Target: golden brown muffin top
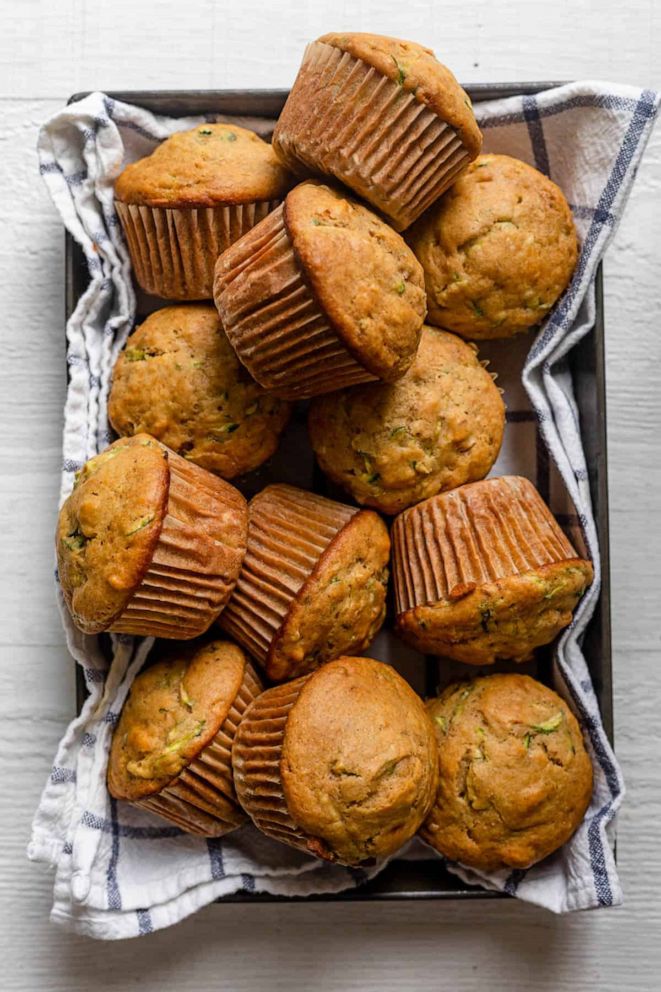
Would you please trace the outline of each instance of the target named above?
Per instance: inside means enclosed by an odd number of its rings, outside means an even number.
[[[577,235],[569,205],[558,186],[531,166],[510,156],[489,154],[477,157],[444,196],[407,232],[407,239],[424,267],[430,322],[474,339],[508,337],[542,321],[570,281],[578,255]]]
[[[201,124],[190,130],[175,133],[165,140],[148,156],[126,166],[116,181],[115,196],[119,201],[157,207],[201,207],[279,199],[283,197],[293,181],[269,145],[252,131],[234,125],[220,124]]]
[[[453,600],[442,600],[416,606],[397,616],[396,628],[401,637],[423,653],[449,657],[467,664],[481,665],[492,664],[498,659],[508,659],[518,662],[529,661],[535,649],[551,642],[559,632],[571,622],[573,610],[594,577],[591,562],[576,558],[568,560],[542,566],[522,574],[514,574],[482,584]]]
[[[394,513],[437,493],[486,476],[499,452],[504,428],[505,406],[492,378],[480,362],[475,348],[452,334],[425,326],[415,360],[403,378],[392,384],[368,384],[315,398],[310,407],[309,428],[311,442],[323,471],[350,492],[359,503],[367,504],[387,513]]]
[[[448,858],[487,872],[505,867],[526,868],[553,852],[570,838],[582,820],[592,793],[592,769],[577,721],[564,701],[552,690],[527,676],[515,674],[497,674],[450,686],[427,706],[435,725],[440,763],[440,778],[436,803],[420,834]]]
[[[426,308],[423,277],[421,267],[401,236],[365,207],[326,185],[310,181],[298,186],[287,195],[284,206],[284,221],[305,277],[323,310],[346,346],[363,366],[379,378],[389,380],[398,378],[406,371],[414,357]]]
[[[137,676],[132,686],[113,736],[108,767],[108,787],[114,798],[135,801],[158,792],[179,775],[213,738],[223,723],[240,689],[244,675],[246,659],[242,650],[231,642],[214,641],[201,647],[183,645]]]
[[[482,143],[482,136],[474,117],[471,101],[450,70],[439,61],[432,50],[413,42],[369,33],[329,33],[317,39],[365,62],[415,96],[418,101],[427,105],[457,132],[468,152],[473,156],[479,153]]]
[[[283,789],[290,814],[302,830],[316,841],[320,855],[352,865],[395,852],[416,830],[430,809],[436,791],[438,762],[433,730],[421,700],[392,667],[368,658],[342,657],[325,665],[310,676],[289,713],[284,738],[281,765]]]
[[[327,548],[312,573],[295,596],[278,634],[270,648],[265,665],[268,676],[276,681],[301,675],[311,671],[331,659],[347,653],[366,650],[385,620],[390,542],[387,528],[382,520],[372,511],[358,511],[340,531]]]
[[[108,407],[110,421],[119,435],[149,433],[190,461],[227,479],[254,469],[274,453],[280,433],[289,419],[291,405],[265,392],[249,375],[237,358],[224,332],[216,309],[210,304],[168,306],[150,315],[132,334],[115,365]]]
[[[88,633],[95,633],[107,628],[122,612],[149,567],[160,533],[168,502],[169,476],[167,453],[155,440],[143,433],[132,438],[120,440],[86,463],[78,474],[74,488],[60,510],[56,533],[56,547],[60,582],[65,600],[78,627]]]

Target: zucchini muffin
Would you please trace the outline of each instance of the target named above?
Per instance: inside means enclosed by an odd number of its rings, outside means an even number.
[[[86,463],[77,475],[74,488],[60,510],[56,535],[58,570],[63,597],[77,627],[90,635],[104,630],[187,640],[204,632],[224,607],[236,582],[246,548],[248,505],[236,488],[178,456],[149,435],[142,434],[119,440]]]
[[[292,410],[289,404],[267,393],[251,379],[230,346],[213,305],[192,304],[167,307],[151,314],[129,339],[114,368],[108,407],[109,418],[116,432],[124,437],[147,432],[191,462],[228,479],[255,469],[273,454]]]
[[[360,866],[391,855],[413,836],[427,816],[435,799],[438,777],[438,759],[433,727],[421,700],[395,670],[386,664],[367,658],[340,657],[310,675],[266,691],[248,708],[236,736],[232,754],[236,792],[244,809],[262,832],[284,843],[341,864]]]
[[[202,646],[181,646],[167,658],[151,666],[135,678],[115,731],[111,746],[107,777],[109,791],[114,798],[128,801],[161,815],[188,832],[205,836],[220,836],[240,826],[247,818],[238,803],[233,785],[231,751],[236,731],[246,709],[262,690],[260,682],[241,649],[229,642],[215,641]]]
[[[576,718],[562,699],[550,689],[527,676],[516,674],[496,674],[449,686],[438,698],[428,702],[428,711],[433,720],[437,736],[440,771],[438,792],[435,804],[419,835],[447,858],[482,871],[528,867],[545,858],[569,840],[582,821],[592,794],[592,768]]]
[[[482,137],[474,117],[470,100],[449,69],[440,63],[431,50],[413,42],[366,33],[330,33],[307,46],[299,72],[273,135],[274,149],[291,170],[303,175],[313,173],[334,176],[388,217],[397,230],[406,228],[445,191],[481,149]]]
[[[234,125],[202,124],[190,130],[176,133],[165,140],[148,156],[126,166],[115,183],[115,206],[123,228],[137,281],[146,292],[168,299],[183,300],[210,299],[212,295],[213,271],[217,256],[276,207],[292,184],[291,178],[269,145],[251,131]]]
[[[573,610],[594,576],[591,563],[579,557],[534,487],[526,478],[509,476],[477,482],[437,496],[403,512],[393,523],[393,566],[396,600],[396,632],[409,644],[426,654],[442,655],[468,664],[489,665],[498,659],[529,661],[535,648],[550,643],[559,632],[571,622]]]
[[[401,237],[365,207],[323,184],[308,182],[289,192],[283,205],[218,258],[213,295],[228,337],[247,370],[263,387],[288,399],[304,398],[360,382],[399,379],[413,362],[426,309],[422,268]]]
[[[268,486],[251,500],[249,507],[248,549],[236,589],[220,619],[221,626],[255,658],[274,682],[299,676],[342,654],[363,651],[375,637],[385,618],[390,542],[386,526],[376,513],[347,506],[290,486],[280,484]]]
[[[434,494],[486,477],[497,457],[504,431],[505,407],[495,383],[478,358],[476,348],[454,335],[431,327],[424,327],[415,361],[402,379],[392,384],[368,384],[314,399],[311,405],[308,424],[311,443],[321,468],[332,480],[345,488],[357,501],[392,515]]]
[[[480,155],[445,195],[420,220],[406,237],[424,268],[430,322],[472,339],[505,338],[529,329],[545,318],[569,283],[577,261],[578,241],[571,210],[560,188],[536,169],[507,155]]]

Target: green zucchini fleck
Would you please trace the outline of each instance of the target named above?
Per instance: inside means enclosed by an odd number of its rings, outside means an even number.
[[[532,725],[532,730],[538,733],[545,734],[551,733],[558,729],[563,719],[563,713],[560,711],[543,723],[536,725]]]
[[[212,431],[209,436],[213,440],[224,440],[224,436],[233,433],[240,428],[240,423],[231,422],[233,423],[228,423]]]
[[[125,360],[128,362],[133,362],[142,361],[146,359],[146,353],[144,349],[136,348],[127,348],[124,353]]]
[[[154,515],[142,518],[129,530],[125,532],[125,536],[132,536],[146,527],[154,520]]]
[[[85,546],[87,539],[84,534],[78,531],[74,531],[66,537],[62,539],[62,543],[71,551],[79,551]]]
[[[201,736],[202,733],[206,724],[206,720],[200,720],[191,732],[173,741],[164,748],[164,753],[171,753],[180,749],[188,743]]]
[[[193,709],[193,702],[187,692],[184,686],[182,681],[179,688],[179,694],[182,702],[191,712]]]
[[[390,438],[394,438],[408,433],[407,427],[403,425],[400,425],[390,430]]]
[[[395,81],[398,86],[403,86],[404,81],[406,77],[406,73],[398,61],[395,56],[391,55],[392,60],[397,69],[397,75]]]

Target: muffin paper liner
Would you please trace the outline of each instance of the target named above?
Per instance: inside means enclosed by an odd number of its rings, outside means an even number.
[[[364,382],[376,381],[376,377],[356,360],[327,321],[304,279],[285,225],[282,205],[223,255],[216,267],[214,296],[226,333],[240,360],[260,385],[286,399],[301,399]]]
[[[241,532],[245,516],[245,500],[234,487],[168,450],[170,480],[167,511],[153,557],[145,576],[124,610],[109,628],[113,632],[181,639],[190,639],[206,631],[228,600],[237,580],[243,556],[241,541],[237,540],[237,547],[230,547],[226,542],[228,531]]]
[[[301,173],[301,165],[311,171],[336,177],[386,215],[398,231],[405,229],[452,184],[457,176],[473,158],[453,129],[410,92],[366,63],[323,42],[316,41],[308,45],[298,75],[274,132],[273,143],[279,155],[292,170]]]
[[[231,752],[238,727],[248,706],[260,694],[262,687],[258,677],[248,662],[240,689],[224,721],[214,737],[188,766],[176,778],[157,794],[134,803],[157,814],[174,823],[187,832],[209,837],[220,836],[242,825],[247,819],[237,800],[233,782]]]
[[[248,548],[237,586],[219,621],[223,629],[260,663],[265,663],[272,643],[285,621],[292,603],[334,539],[359,510],[286,485],[268,486],[250,502],[249,513]]]
[[[575,559],[577,554],[532,483],[522,477],[502,477],[471,484],[431,498],[399,515],[393,525],[393,572],[397,613],[402,613],[416,606],[455,599],[473,588],[509,576],[521,574],[554,563]]]
[[[196,208],[174,208],[152,207],[115,201],[115,207],[123,228],[137,281],[146,292],[166,299],[183,300],[212,299],[214,265],[219,255],[271,212],[282,201],[272,200]]]
[[[285,732],[289,713],[308,679],[308,675],[268,690],[258,697],[244,717],[235,740],[232,755],[235,788],[241,806],[261,831],[271,837],[288,845],[307,850],[307,838],[290,816],[283,790],[280,769]]]

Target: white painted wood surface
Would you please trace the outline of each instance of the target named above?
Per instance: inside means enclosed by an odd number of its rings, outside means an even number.
[[[73,92],[84,89],[289,86],[305,41],[327,30],[354,28],[411,37],[430,44],[464,81],[593,77],[661,87],[661,3],[657,0],[444,0],[281,0],[189,0],[177,4],[163,0],[2,0],[0,7],[0,275],[2,358],[0,362],[0,531],[2,538],[0,668],[0,783],[0,940],[3,990],[70,992],[95,989],[262,990],[501,990],[658,990],[661,986],[661,844],[660,678],[661,628],[661,340],[658,298],[661,244],[661,131],[653,137],[624,221],[606,262],[606,293],[616,732],[616,745],[630,791],[619,824],[619,863],[627,899],[624,908],[558,919],[517,903],[247,906],[211,907],[174,929],[120,945],[103,945],[67,934],[48,923],[52,878],[24,860],[30,822],[58,738],[74,711],[73,670],[64,645],[53,598],[51,542],[59,481],[61,414],[64,395],[63,238],[60,223],[38,178],[34,147],[39,124]]]

